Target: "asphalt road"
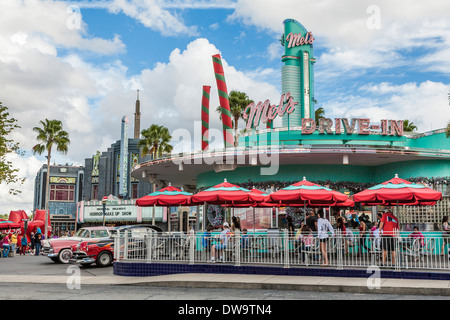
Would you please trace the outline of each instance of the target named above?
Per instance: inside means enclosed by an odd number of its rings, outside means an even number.
[[[45,284],[0,282],[0,300],[135,300],[158,301],[164,300],[173,302],[177,305],[186,300],[209,301],[219,300],[224,301],[271,301],[312,300],[320,301],[325,300],[383,300],[387,301],[402,300],[448,300],[448,297],[375,294],[362,294],[317,292],[273,290],[230,289],[216,288],[168,288],[143,286],[123,285],[82,285],[78,288],[70,288],[65,284]],[[69,265],[58,264],[53,262],[45,256],[17,256],[13,258],[0,258],[0,275],[24,275],[47,276],[51,275],[58,276],[70,276]],[[94,265],[80,268],[81,276],[113,276],[113,267],[99,268]]]

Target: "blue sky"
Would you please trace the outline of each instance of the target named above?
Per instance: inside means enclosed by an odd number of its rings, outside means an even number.
[[[0,99],[23,128],[14,136],[26,153],[23,157],[13,156],[12,160],[27,179],[22,196],[13,197],[0,190],[0,212],[20,208],[31,210],[34,178],[45,159],[32,154],[31,149],[36,142],[32,129],[42,119],[60,119],[70,135],[72,142],[67,155],[55,153],[52,159],[57,163],[71,163],[81,165],[98,150],[103,151],[120,138],[120,120],[126,114],[132,122],[137,89],[141,90],[142,129],[156,123],[167,126],[171,131],[184,130],[198,144],[187,148],[198,149],[199,141],[195,136],[195,123],[199,121],[202,85],[211,85],[211,109],[218,105],[217,90],[210,56],[220,53],[223,60],[228,89],[244,91],[255,101],[268,99],[277,104],[281,93],[281,57],[283,53],[279,40],[283,32],[283,20],[289,17],[298,21],[314,34],[315,74],[315,98],[328,117],[367,117],[375,122],[384,118],[413,120],[420,132],[443,128],[450,119],[450,107],[447,99],[450,82],[450,2],[442,0],[376,0],[327,0],[220,0],[201,1],[183,0],[100,0],[96,1],[34,0],[1,0],[0,8]],[[219,117],[212,112],[211,127],[220,130]],[[134,131],[131,124],[129,134]]]

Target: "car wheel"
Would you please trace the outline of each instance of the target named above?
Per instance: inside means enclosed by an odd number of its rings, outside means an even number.
[[[62,249],[59,253],[59,262],[63,263],[64,264],[68,264],[71,257],[72,257],[72,253],[71,250],[66,248],[67,249]]]
[[[101,252],[98,256],[96,260],[96,262],[97,266],[101,267],[105,267],[111,265],[113,260],[112,257],[112,255],[108,252]]]

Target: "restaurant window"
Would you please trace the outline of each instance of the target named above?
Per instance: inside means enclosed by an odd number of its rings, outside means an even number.
[[[74,201],[74,194],[75,186],[73,185],[65,185],[51,184],[50,187],[50,200],[53,201]]]

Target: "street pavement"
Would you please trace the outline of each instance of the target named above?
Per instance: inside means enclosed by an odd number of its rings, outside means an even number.
[[[427,295],[450,297],[450,281],[442,280],[398,279],[376,278],[372,276],[364,278],[315,277],[299,276],[216,274],[179,274],[145,277],[126,277],[113,275],[113,267],[99,268],[94,266],[78,268],[74,265],[55,264],[46,257],[40,256],[17,256],[13,258],[0,259],[0,283],[18,283],[82,285],[96,285],[113,286],[117,285],[163,287],[196,288],[258,289],[315,291],[316,292],[336,292],[370,294]]]

